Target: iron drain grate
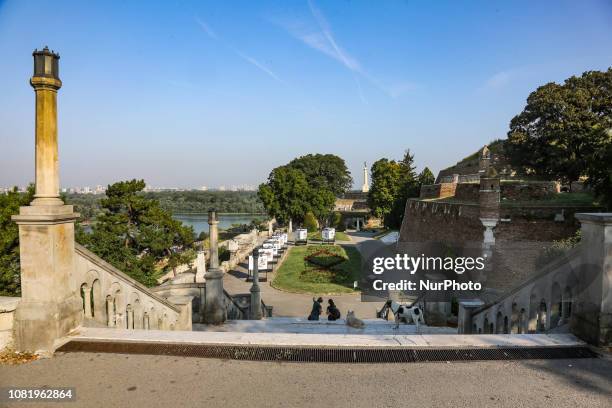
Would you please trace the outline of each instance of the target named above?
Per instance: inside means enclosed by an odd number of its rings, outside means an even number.
[[[218,345],[163,343],[148,343],[72,340],[56,350],[60,352],[95,352],[178,356],[257,361],[314,362],[347,363],[400,363],[423,362],[502,360],[596,358],[597,354],[587,347],[583,347],[475,348],[418,349],[410,348],[320,348],[298,347]]]

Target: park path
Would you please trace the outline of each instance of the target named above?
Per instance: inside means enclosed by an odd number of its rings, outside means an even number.
[[[270,284],[274,278],[274,273],[268,273],[267,282],[260,282],[262,300],[268,305],[273,306],[273,317],[306,317],[311,310],[313,296],[318,298],[319,294],[303,294],[286,292],[274,288]],[[333,298],[344,318],[348,310],[354,310],[357,316],[364,318],[376,318],[376,313],[382,306],[382,302],[362,302],[360,293],[353,294],[323,295],[325,308],[329,297]],[[224,276],[224,288],[229,294],[248,293],[252,283],[246,281],[247,271],[246,264],[242,263]],[[372,238],[373,234],[365,232],[346,232],[351,237],[351,241],[336,241],[340,244],[354,246],[359,250],[363,258],[367,257],[377,249],[385,244]]]

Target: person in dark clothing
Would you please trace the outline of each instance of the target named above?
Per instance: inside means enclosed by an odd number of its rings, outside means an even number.
[[[328,321],[333,321],[338,320],[341,316],[341,314],[339,310],[332,299],[328,299],[328,304],[327,311]]]
[[[309,316],[308,315],[308,320],[319,320],[319,317],[322,312],[322,306],[323,300],[320,296],[316,301],[313,297],[313,304],[311,312]]]

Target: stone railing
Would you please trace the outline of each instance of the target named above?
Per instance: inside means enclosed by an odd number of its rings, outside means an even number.
[[[477,334],[482,333],[527,333],[546,332],[568,323],[573,311],[579,279],[579,271],[581,263],[580,248],[575,248],[547,265],[541,271],[517,286],[490,304],[481,306],[468,302],[467,307],[472,307],[470,311],[463,314],[463,320],[460,324],[460,332]]]
[[[191,301],[174,304],[156,294],[146,287],[117,269],[81,245],[75,244],[76,257],[75,262],[75,280],[83,302],[84,324],[105,327],[135,329],[181,330],[191,330]]]

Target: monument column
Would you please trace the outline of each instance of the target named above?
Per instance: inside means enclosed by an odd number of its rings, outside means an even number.
[[[219,269],[218,250],[218,218],[215,210],[211,209],[208,214],[210,249],[210,266],[204,275],[206,283],[205,310],[204,311],[204,321],[209,324],[222,324],[226,319],[226,311],[224,302],[223,279],[223,272]]]
[[[57,92],[62,85],[59,76],[59,55],[45,47],[42,51],[34,51],[34,74],[30,81],[36,96],[35,131],[35,172],[36,178],[35,197],[30,206],[20,207],[20,213],[12,218],[19,225],[19,231],[22,299],[15,312],[15,345],[18,350],[27,351],[52,352],[56,341],[81,324],[83,316],[82,301],[79,288],[73,278],[75,253],[74,244],[74,223],[78,216],[71,205],[64,205],[59,195],[58,147],[57,132]]]
[[[259,255],[257,247],[253,251],[253,278],[252,285],[250,289],[251,296],[250,301],[250,319],[255,320],[261,320],[262,318],[261,298],[259,282],[258,259]]]

